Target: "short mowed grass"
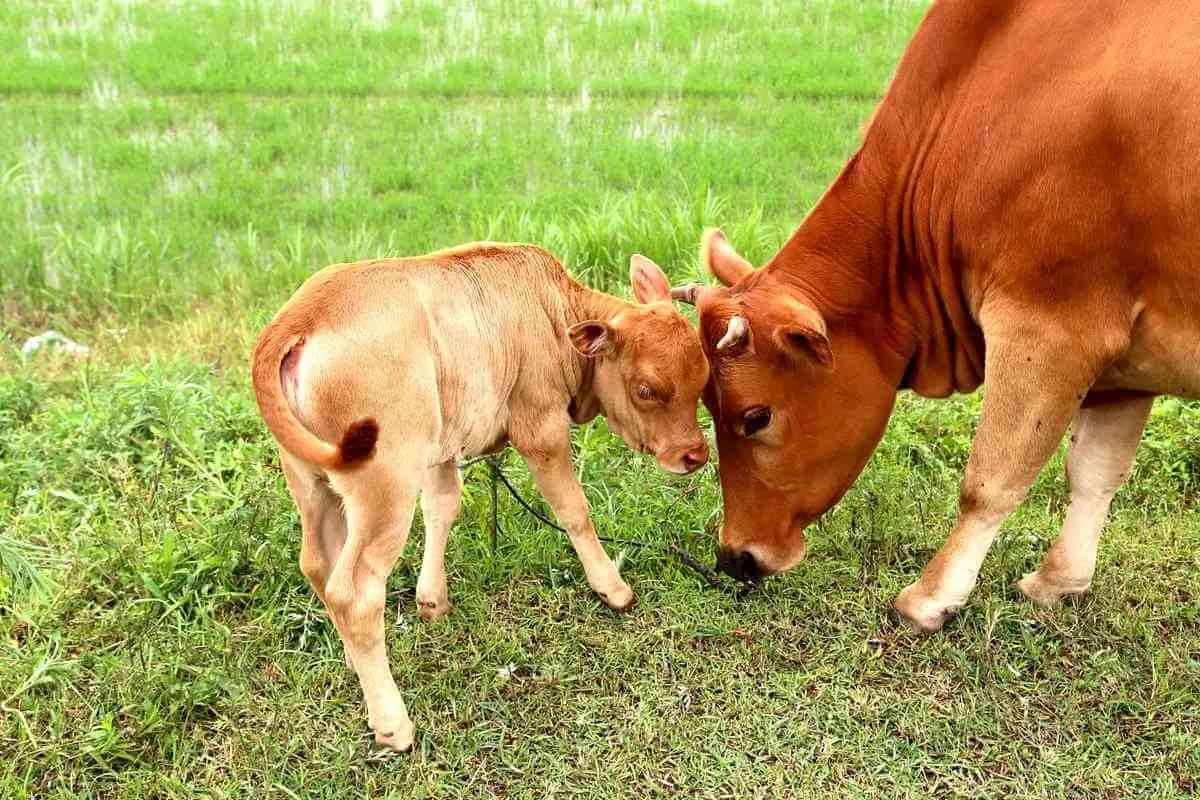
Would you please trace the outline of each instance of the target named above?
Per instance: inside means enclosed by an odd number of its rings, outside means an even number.
[[[979,398],[931,402],[903,396],[884,442],[854,490],[810,532],[808,561],[743,598],[709,590],[676,560],[653,549],[611,546],[640,602],[625,616],[607,611],[589,591],[569,545],[502,496],[494,550],[485,468],[467,472],[465,506],[448,551],[453,616],[425,625],[413,613],[420,522],[391,583],[388,648],[419,737],[410,757],[373,750],[358,687],[330,623],[297,567],[299,527],[270,439],[258,419],[245,370],[254,334],[308,274],[329,262],[426,251],[478,238],[537,241],[593,285],[624,293],[629,253],[647,253],[679,280],[701,278],[694,252],[703,226],[718,223],[753,261],[770,256],[838,171],[924,8],[907,2],[682,3],[129,2],[13,1],[0,7],[0,797],[439,797],[1194,797],[1200,779],[1200,406],[1160,399],[1130,484],[1116,498],[1093,593],[1055,613],[1018,600],[1010,585],[1037,563],[1062,520],[1066,490],[1060,454],[996,541],[969,607],[941,635],[919,639],[887,620],[889,599],[918,573],[951,526]],[[721,514],[714,470],[676,480],[625,449],[600,422],[576,432],[577,464],[602,534],[682,547],[709,561]],[[22,359],[19,344],[49,327],[92,346],[86,360],[47,351]],[[507,472],[529,497],[537,494],[518,458],[507,456]]]

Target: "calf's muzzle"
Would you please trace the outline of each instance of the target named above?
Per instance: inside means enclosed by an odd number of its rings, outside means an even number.
[[[709,454],[709,449],[706,441],[701,437],[698,442],[691,443],[681,448],[670,450],[658,457],[660,466],[667,471],[679,474],[688,474],[693,473],[708,462]]]

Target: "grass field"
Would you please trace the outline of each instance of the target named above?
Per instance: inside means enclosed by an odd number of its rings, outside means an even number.
[[[1053,613],[1018,602],[1010,584],[1036,564],[1061,522],[1065,495],[1060,456],[998,538],[968,609],[939,636],[921,640],[887,621],[889,599],[917,574],[951,525],[979,399],[932,402],[903,397],[883,444],[854,490],[810,533],[808,561],[742,599],[708,591],[674,560],[653,551],[624,550],[622,571],[641,601],[629,615],[609,613],[589,591],[567,542],[503,502],[498,550],[490,550],[485,475],[472,471],[448,556],[454,614],[442,624],[421,624],[413,601],[420,523],[390,586],[402,620],[389,626],[390,659],[418,730],[415,753],[391,758],[372,750],[357,681],[343,664],[337,637],[298,568],[298,520],[247,385],[252,337],[307,274],[332,261],[421,252],[477,238],[536,241],[555,251],[578,276],[624,293],[629,253],[646,252],[678,279],[699,277],[695,252],[702,226],[718,223],[753,261],[770,256],[847,158],[923,8],[908,2],[433,3],[224,0],[208,3],[11,0],[0,7],[0,798],[609,797],[1193,797],[1200,786],[1200,404],[1159,400],[1132,481],[1117,497],[1092,595]],[[680,544],[709,561],[721,512],[714,471],[670,479],[596,424],[577,433],[577,463],[603,534]],[[20,342],[50,327],[92,346],[85,361],[46,351],[22,360]],[[508,472],[530,494],[533,484],[512,455]]]

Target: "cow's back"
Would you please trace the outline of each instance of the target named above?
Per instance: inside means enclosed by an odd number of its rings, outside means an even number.
[[[1027,304],[1070,316],[1099,294],[1113,314],[1095,323],[1096,336],[1130,337],[1128,356],[1097,384],[1195,396],[1200,389],[1200,213],[1200,17],[1193,3],[1167,0],[1136,3],[1096,0],[1081,3],[1017,2],[986,13],[975,3],[945,3],[935,7],[904,59],[915,63],[944,61],[932,44],[956,38],[961,63],[898,72],[910,81],[905,100],[911,109],[918,86],[937,113],[937,137],[928,163],[930,204],[947,200],[969,302],[978,315],[986,289]]]
[[[1194,241],[1195,223],[1200,216],[1200,81],[1200,17],[1193,4],[1180,2],[1123,3],[1107,0],[1077,3],[1019,3],[1005,21],[986,34],[948,115],[952,141],[944,152],[958,187],[956,213],[982,257],[992,259],[1011,248],[1012,238],[1034,236],[1052,256],[1070,259],[1105,240],[1122,249],[1155,242],[1155,249]]]

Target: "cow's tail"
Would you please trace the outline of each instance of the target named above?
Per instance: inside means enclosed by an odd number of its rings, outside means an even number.
[[[304,334],[278,317],[271,322],[258,338],[252,361],[252,381],[259,409],[267,426],[284,450],[303,460],[326,469],[343,470],[359,465],[374,454],[379,431],[377,422],[371,418],[358,419],[346,429],[337,445],[322,440],[305,427],[295,415],[283,392],[281,370],[284,360],[292,349],[303,342]]]

